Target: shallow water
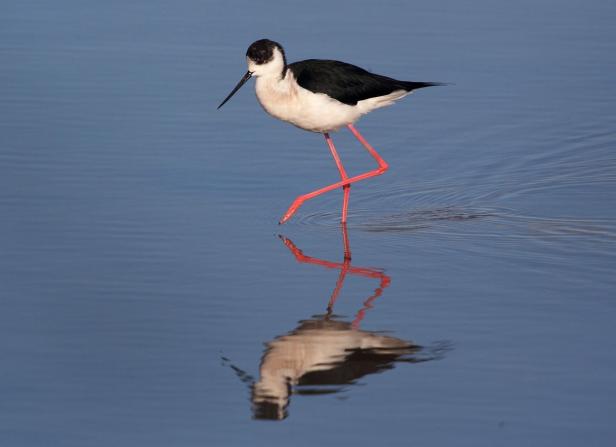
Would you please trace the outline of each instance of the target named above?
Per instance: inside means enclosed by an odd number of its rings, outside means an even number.
[[[0,15],[0,222],[2,305],[0,316],[0,444],[13,446],[202,445],[371,445],[375,443],[431,445],[611,445],[615,436],[616,289],[616,83],[616,7],[608,2],[568,2],[389,2],[254,3],[198,2],[13,2]],[[449,87],[425,89],[358,122],[358,128],[392,166],[386,175],[352,186],[347,240],[338,222],[342,195],[336,191],[307,202],[286,226],[276,224],[295,196],[336,181],[338,174],[322,137],[273,120],[260,110],[249,85],[217,112],[216,107],[245,71],[244,51],[253,40],[266,36],[284,43],[290,61],[313,57],[342,59],[402,79],[453,82]],[[373,161],[347,131],[332,135],[350,174],[373,169]]]

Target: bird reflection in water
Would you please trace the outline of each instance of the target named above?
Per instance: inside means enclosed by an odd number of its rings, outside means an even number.
[[[426,349],[411,342],[377,332],[361,330],[359,326],[367,311],[390,284],[391,278],[379,269],[351,266],[351,255],[347,230],[343,224],[344,262],[334,262],[307,256],[289,239],[281,236],[282,240],[298,262],[319,265],[326,268],[339,270],[339,276],[329,300],[326,314],[301,321],[296,329],[269,342],[261,360],[258,381],[254,379],[236,366],[230,365],[241,379],[250,385],[254,419],[282,420],[288,416],[290,394],[303,395],[332,394],[342,391],[346,385],[353,384],[361,377],[393,368],[396,362],[416,363],[435,359],[441,356],[441,349]],[[351,322],[343,321],[333,314],[333,309],[347,275],[356,275],[378,280],[378,286],[366,300]]]

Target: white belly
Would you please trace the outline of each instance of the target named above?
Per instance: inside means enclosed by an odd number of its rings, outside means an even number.
[[[257,78],[255,87],[258,100],[266,112],[274,117],[292,124],[305,130],[316,132],[327,132],[337,130],[341,127],[354,122],[363,114],[357,106],[350,106],[336,101],[321,93],[313,93],[301,87],[289,79],[273,82],[269,79]],[[285,78],[290,78],[290,71]]]
[[[302,129],[315,132],[328,132],[337,130],[345,125],[354,123],[363,115],[375,109],[393,104],[397,100],[410,93],[403,90],[395,91],[389,94],[360,101],[355,105],[348,105],[340,102],[322,93],[314,93],[298,85],[289,70],[284,79],[274,79],[270,77],[257,77],[255,87],[258,100],[267,113],[280,120],[288,122]]]

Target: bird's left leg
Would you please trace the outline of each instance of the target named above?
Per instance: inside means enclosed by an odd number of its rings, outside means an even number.
[[[325,131],[324,136],[341,176],[341,181],[345,183],[349,178],[347,174],[331,138],[329,134]],[[350,183],[342,185],[343,190],[343,202],[341,223],[345,224],[347,220],[348,208],[350,193]],[[301,196],[296,199],[283,217],[279,223],[284,223],[297,211],[304,201],[310,199],[306,196]]]
[[[341,179],[344,180],[348,179],[348,176],[341,161],[331,138],[328,133],[324,133],[324,136],[329,147],[336,164],[341,176]],[[343,203],[342,212],[341,223],[345,224],[347,220],[348,206],[350,194],[350,184],[343,185]]]

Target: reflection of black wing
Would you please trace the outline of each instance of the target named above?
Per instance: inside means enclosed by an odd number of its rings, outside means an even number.
[[[356,105],[358,101],[386,95],[399,90],[411,91],[420,88],[438,85],[439,83],[402,81],[371,73],[359,67],[339,61],[310,59],[293,63],[288,66],[300,86],[315,93],[323,93],[345,104]]]
[[[390,348],[384,349],[368,349],[364,350],[360,349],[350,351],[348,356],[339,364],[332,364],[331,369],[308,372],[301,377],[298,382],[298,386],[310,386],[308,387],[352,384],[358,379],[364,376],[388,370],[393,368],[395,363],[410,354],[419,351],[421,347],[413,345],[409,345],[395,349]],[[317,389],[312,388],[307,390],[297,389],[296,394],[320,394]],[[327,388],[322,391],[328,393]],[[329,390],[334,392],[339,390]]]

